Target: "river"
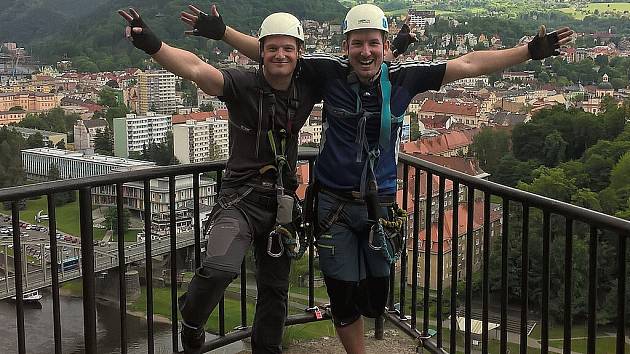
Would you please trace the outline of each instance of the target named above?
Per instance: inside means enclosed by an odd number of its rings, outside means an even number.
[[[50,290],[39,290],[43,297],[41,301],[41,308],[30,305],[25,305],[24,315],[25,319],[26,351],[30,354],[49,354],[54,352],[53,302]],[[85,353],[83,338],[83,313],[82,298],[62,295],[60,299],[61,326],[62,336],[62,353]],[[99,303],[97,307],[97,345],[98,353],[108,354],[120,353],[120,319],[117,304],[107,304]],[[15,304],[9,301],[0,301],[0,352],[4,354],[17,353],[17,330]],[[147,353],[147,334],[146,319],[133,316],[127,316],[127,343],[128,353]],[[172,353],[171,344],[172,344],[170,324],[154,322],[154,343],[155,353]],[[237,342],[223,349],[210,352],[225,354],[237,353],[243,349],[243,342]]]

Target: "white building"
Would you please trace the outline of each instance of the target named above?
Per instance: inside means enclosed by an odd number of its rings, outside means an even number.
[[[211,118],[204,121],[187,120],[185,124],[177,124],[173,126],[174,154],[181,163],[192,163],[215,160],[227,159],[229,147],[228,138],[228,121]]]
[[[219,160],[228,159],[229,155],[229,123],[227,119],[214,118],[206,120],[211,123],[211,132],[210,139],[211,145],[214,149],[213,154],[215,158]]]
[[[482,75],[482,76],[467,78],[460,79],[453,82],[449,85],[469,88],[475,88],[488,87],[489,83],[489,77],[485,75]]]
[[[135,114],[128,114],[122,118],[116,118],[113,120],[114,132],[114,152],[115,156],[124,157],[128,157],[130,152],[141,152],[144,146],[148,146],[151,142],[158,143],[165,143],[167,139],[167,133],[171,130],[172,122],[172,116],[168,115],[159,115],[153,112],[149,112],[144,116],[138,116]]]
[[[139,167],[143,166],[147,167],[156,166],[153,162],[134,160],[95,154],[88,155],[80,152],[76,152],[52,148],[36,148],[32,149],[26,149],[21,151],[23,168],[26,174],[27,178],[38,180],[47,180],[50,167],[53,163],[59,170],[61,179],[66,179],[79,178],[107,174],[122,167]]]
[[[177,104],[177,97],[175,87],[177,77],[173,74],[165,70],[149,70],[138,73],[138,87],[139,113],[142,114],[152,111],[162,114],[171,114],[175,111]]]
[[[59,170],[61,179],[79,178],[147,168],[156,167],[156,163],[95,154],[87,155],[82,153],[50,148],[38,148],[22,150],[22,164],[28,178],[40,180],[47,180],[50,166],[54,164]],[[154,179],[150,180],[151,196],[152,228],[159,234],[163,234],[168,231],[169,221],[169,194],[168,177]],[[181,229],[192,226],[193,194],[193,180],[191,175],[182,175],[175,178],[175,199],[177,219],[177,227]],[[136,215],[142,216],[144,212],[144,192],[143,181],[123,183],[124,206]],[[92,188],[92,200],[94,205],[107,206],[114,206],[116,197],[114,185]],[[216,188],[216,182],[210,179],[200,178],[199,188],[200,204],[211,206],[215,204]]]

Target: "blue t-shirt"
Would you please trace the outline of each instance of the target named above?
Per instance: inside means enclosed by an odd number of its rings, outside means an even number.
[[[357,103],[357,95],[348,81],[350,66],[346,58],[319,53],[304,56],[301,67],[303,78],[317,86],[324,101],[324,115],[325,119],[319,157],[315,169],[315,175],[322,186],[343,191],[359,191],[367,153],[363,152],[362,158],[357,162],[357,152],[360,148],[356,142],[360,117],[341,114],[340,110],[356,113]],[[402,116],[415,95],[428,90],[439,90],[446,68],[446,63],[429,63],[414,61],[406,61],[389,64],[389,78],[392,86],[390,102],[392,115],[396,117]],[[380,149],[380,156],[375,172],[380,195],[391,195],[396,193],[396,168],[401,122],[392,121],[391,134],[388,146]],[[379,143],[381,100],[380,81],[377,77],[370,86],[359,85],[359,93],[363,110],[373,113],[366,122],[365,131],[369,147],[373,148]]]

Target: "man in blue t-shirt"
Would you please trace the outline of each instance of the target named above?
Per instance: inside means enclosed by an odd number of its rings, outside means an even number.
[[[349,9],[343,25],[345,57],[323,54],[304,55],[299,65],[301,74],[324,98],[324,123],[319,157],[315,169],[316,182],[320,185],[317,210],[319,231],[316,237],[321,269],[324,274],[331,305],[333,320],[340,338],[348,353],[365,353],[362,316],[377,317],[383,313],[388,291],[391,258],[370,246],[376,220],[389,214],[396,196],[396,157],[402,122],[400,118],[415,95],[428,90],[437,90],[443,85],[459,79],[487,74],[533,59],[538,60],[560,53],[560,47],[570,42],[573,31],[566,27],[547,34],[543,27],[538,35],[526,46],[494,51],[478,51],[441,63],[428,63],[413,61],[384,64],[385,54],[390,52],[390,43],[387,39],[389,29],[386,17],[381,9],[374,5],[362,4]],[[182,13],[182,19],[193,28],[189,33],[224,41],[251,58],[257,58],[259,49],[255,38],[246,36],[224,25],[213,4],[210,16],[191,6],[192,13]],[[208,31],[218,23],[224,26],[222,31]]]

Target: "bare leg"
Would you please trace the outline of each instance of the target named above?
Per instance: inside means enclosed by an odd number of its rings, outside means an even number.
[[[348,354],[365,354],[364,331],[363,318],[361,317],[350,325],[343,327],[336,327],[336,330],[343,345],[345,349]]]

